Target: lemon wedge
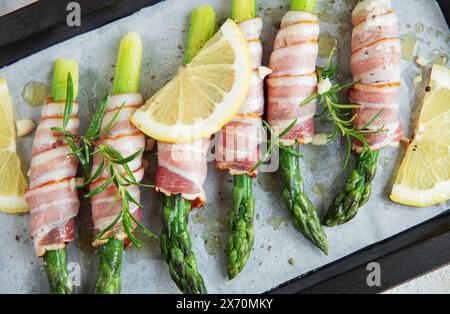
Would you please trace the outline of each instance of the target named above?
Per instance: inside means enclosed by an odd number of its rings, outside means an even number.
[[[435,205],[450,199],[450,69],[441,65],[434,65],[431,73],[430,88],[426,94],[414,138],[408,149],[400,168],[390,197],[395,202],[412,206],[424,207]]]
[[[208,137],[219,130],[235,115],[244,101],[249,89],[251,77],[251,65],[247,41],[236,23],[231,20],[227,20],[220,29],[205,45],[192,60],[189,64],[181,66],[177,75],[152,97],[131,117],[131,121],[144,133],[159,141],[170,142],[188,142]]]
[[[0,78],[0,211],[10,213],[19,213],[28,212],[29,209],[24,197],[24,192],[27,187],[27,183],[21,170],[21,163],[16,151],[16,143],[15,145],[16,132],[14,120],[13,116],[12,103],[10,98],[6,80]]]

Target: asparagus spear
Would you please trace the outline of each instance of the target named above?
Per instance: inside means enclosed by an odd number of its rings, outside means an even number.
[[[73,291],[73,283],[69,275],[67,268],[67,261],[66,248],[48,251],[44,254],[44,267],[46,272],[50,287],[50,294],[71,294]]]
[[[163,217],[164,230],[161,236],[161,244],[162,256],[169,266],[169,272],[173,280],[182,292],[188,294],[203,294],[207,293],[202,277],[198,271],[195,256],[192,250],[192,245],[187,227],[191,205],[189,201],[184,199],[179,195],[174,195],[164,197],[164,219]]]
[[[346,223],[355,217],[359,208],[366,204],[371,194],[371,190],[372,182],[376,174],[379,152],[370,150],[358,156],[358,160],[356,166],[351,172],[347,180],[343,191],[337,196],[329,209],[324,221],[324,225],[331,227]]]
[[[280,150],[280,158],[281,174],[283,189],[282,193],[283,198],[293,217],[293,223],[296,229],[300,231],[303,235],[311,241],[323,251],[327,256],[328,252],[328,244],[327,239],[314,206],[307,196],[304,191],[304,182],[300,172],[299,157],[293,155]],[[295,151],[299,150],[300,145],[296,144],[293,148]]]
[[[73,292],[73,284],[71,279],[67,270],[67,261],[66,248],[63,248],[55,250],[47,251],[44,256],[44,266],[50,286],[50,293],[55,294],[69,294]],[[51,95],[54,101],[65,101],[68,93],[68,89],[71,89],[73,93],[73,100],[77,100],[78,90],[78,65],[76,61],[64,59],[56,59],[51,87]],[[68,86],[68,75],[70,72],[71,78],[72,86]]]
[[[324,220],[324,225],[331,227],[343,224],[349,221],[355,217],[359,208],[368,202],[371,192],[372,186],[372,182],[376,174],[379,155],[379,151],[368,150],[358,156],[357,162],[354,168],[351,172],[341,193],[337,195],[333,203],[330,207]],[[365,0],[359,0],[355,3],[359,3]]]
[[[139,33],[129,33],[122,38],[120,45],[115,75],[114,85],[112,90],[112,94],[134,93],[139,93],[139,83],[142,58],[142,42]],[[124,243],[120,240],[114,239],[110,239],[107,243],[102,246],[99,251],[100,259],[100,268],[96,282],[95,291],[96,294],[119,294],[121,289],[120,280],[120,276]]]
[[[240,23],[250,19],[252,19],[256,17],[256,0],[232,0],[232,18],[236,23]]]
[[[215,12],[213,8],[207,5],[201,5],[196,8],[193,12],[191,17],[188,36],[187,41],[187,45],[185,54],[184,63],[187,64],[193,59],[205,44],[214,34],[216,30],[216,16]]]
[[[173,195],[164,197],[164,220],[163,218],[164,229],[161,236],[161,248],[163,257],[169,266],[169,272],[173,280],[182,292],[188,294],[202,294],[207,293],[202,277],[198,271],[187,227],[189,214],[191,206],[190,202],[184,199],[179,195]],[[184,62],[188,64],[209,39],[213,36],[216,24],[216,17],[214,9],[207,5],[203,5],[196,8],[192,13]]]
[[[120,293],[121,289],[121,278],[120,278],[122,262],[123,248],[124,244],[122,240],[118,240],[113,238],[101,247],[99,251],[100,259],[100,267],[98,275],[96,280],[95,291],[96,294],[116,294]]]
[[[235,278],[243,269],[248,259],[254,243],[254,234],[253,225],[255,202],[252,191],[252,179],[248,174],[242,175],[234,176],[233,195],[233,205],[229,214],[227,250],[228,258],[228,275],[230,279]],[[255,18],[256,14],[256,0],[232,0],[232,18],[238,23],[242,22],[246,20]]]
[[[234,176],[233,197],[233,207],[229,214],[228,231],[228,275],[230,279],[235,278],[241,271],[244,267],[248,259],[254,243],[254,234],[253,225],[255,202],[252,192],[252,178],[247,175]]]
[[[316,9],[317,5],[316,4],[316,0],[292,0],[291,3],[291,10],[297,11],[301,11],[309,13],[314,14],[316,13]]]
[[[328,242],[319,218],[315,209],[312,203],[304,192],[304,183],[301,175],[299,166],[300,158],[284,150],[280,150],[280,157],[281,175],[283,187],[283,197],[288,208],[292,212],[293,223],[297,230],[301,232],[304,236],[310,240],[317,246],[327,255],[328,253]],[[291,0],[291,10],[297,10],[315,14],[316,10],[316,0]],[[298,152],[299,144],[295,144],[293,148]]]

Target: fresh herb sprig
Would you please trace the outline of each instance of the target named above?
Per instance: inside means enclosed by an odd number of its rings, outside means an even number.
[[[266,153],[259,161],[249,172],[254,172],[261,167],[261,165],[267,161],[270,157],[275,146],[291,155],[301,158],[305,157],[304,156],[290,148],[280,141],[280,139],[290,132],[294,128],[297,123],[298,119],[295,119],[289,126],[278,135],[274,131],[267,121],[263,120],[263,123],[269,132],[271,136],[267,143],[268,143],[268,148]]]
[[[117,191],[113,201],[106,210],[107,212],[120,202],[121,210],[112,223],[94,237],[94,240],[107,240],[113,238],[123,229],[132,243],[138,248],[142,247],[143,241],[137,238],[134,233],[135,226],[150,238],[156,235],[139,222],[130,210],[130,204],[134,204],[140,208],[144,207],[131,195],[127,188],[131,186],[144,187],[150,188],[155,186],[138,182],[128,165],[128,163],[136,159],[145,151],[142,149],[126,157],[122,156],[119,152],[109,145],[96,143],[97,141],[110,131],[116,122],[125,104],[121,105],[103,130],[101,130],[102,122],[106,111],[109,95],[106,95],[95,112],[93,118],[87,131],[84,136],[79,136],[72,133],[67,129],[73,109],[73,97],[67,97],[63,117],[63,127],[53,127],[52,129],[71,149],[71,154],[77,157],[86,173],[87,179],[85,182],[77,186],[77,188],[83,188],[96,181],[103,180],[104,182],[94,190],[84,196],[87,198],[94,196],[102,192],[112,184],[116,187]],[[96,154],[99,154],[99,164],[94,174],[91,173],[91,157]],[[70,73],[68,74],[67,93],[68,96],[73,95],[73,83]],[[109,177],[105,178],[101,176],[107,169]],[[104,236],[113,230],[113,233],[106,238]],[[115,227],[121,221],[122,228]]]
[[[370,146],[367,137],[383,131],[384,125],[374,131],[369,131],[368,128],[383,112],[383,108],[365,125],[360,128],[354,127],[352,123],[357,118],[357,114],[351,115],[349,110],[359,107],[355,104],[342,104],[338,96],[340,92],[353,86],[357,81],[345,84],[341,85],[337,83],[333,84],[329,90],[323,94],[315,93],[303,101],[299,106],[304,106],[319,97],[319,103],[324,104],[321,112],[315,117],[320,117],[327,115],[328,120],[334,124],[333,132],[328,137],[328,145],[336,140],[340,132],[346,141],[346,156],[344,160],[343,169],[347,168],[351,153],[351,146],[352,139],[359,141],[363,146],[363,153],[370,151]],[[276,146],[294,156],[303,157],[302,155],[283,144],[280,139],[292,130],[297,122],[297,118],[283,131],[277,136],[276,134],[267,122],[263,121],[271,135],[271,140],[268,141],[268,149],[265,155],[254,167],[251,171],[256,171],[262,164],[268,160],[273,150],[273,147]],[[337,81],[338,68],[337,63],[333,60],[336,53],[336,48],[333,48],[329,55],[325,64],[323,67],[317,67],[316,72],[319,81],[328,79],[331,81]]]
[[[355,104],[341,104],[338,94],[343,90],[351,87],[359,81],[355,81],[341,85],[337,83],[333,84],[329,90],[322,94],[315,93],[303,101],[299,106],[304,106],[319,97],[319,102],[324,104],[322,110],[316,117],[320,117],[327,115],[328,120],[334,124],[333,132],[328,137],[328,145],[336,140],[340,132],[346,141],[346,155],[344,161],[343,168],[347,168],[350,157],[352,145],[352,139],[359,141],[363,146],[363,153],[370,151],[370,146],[367,137],[383,131],[384,125],[374,131],[369,131],[368,128],[382,114],[383,108],[364,126],[357,128],[353,125],[353,121],[357,118],[357,114],[351,115],[349,110],[359,107]],[[338,70],[337,63],[333,60],[336,53],[336,48],[333,48],[324,66],[322,67],[317,67],[316,71],[319,82],[325,80],[336,81]]]

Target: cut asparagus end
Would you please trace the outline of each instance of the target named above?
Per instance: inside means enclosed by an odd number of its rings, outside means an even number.
[[[142,57],[142,41],[140,36],[138,33],[132,32],[124,36],[121,40],[117,62],[113,89],[111,94],[138,93],[139,91],[139,84],[141,67]]]
[[[256,17],[256,0],[233,0],[232,3],[232,19],[236,21],[236,23],[239,23]]]
[[[216,14],[214,10],[211,6],[207,5],[201,5],[196,8],[193,12],[191,18],[186,50],[185,55],[184,63],[188,64],[201,49],[204,45],[214,34],[216,27]]]
[[[73,86],[73,100],[76,100],[78,95],[78,88],[79,74],[78,65],[76,61],[67,59],[60,58],[55,61],[55,63],[52,83],[51,86],[51,95],[54,101],[62,101],[66,100],[67,89],[68,75],[70,73],[72,78]]]
[[[316,4],[316,0],[292,0],[291,3],[291,10],[296,11],[301,11],[313,14],[316,14],[316,9],[317,5]]]

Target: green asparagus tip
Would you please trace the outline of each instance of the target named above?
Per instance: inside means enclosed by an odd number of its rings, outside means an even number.
[[[78,88],[79,74],[78,65],[76,61],[67,59],[60,58],[55,61],[55,63],[52,83],[51,86],[51,95],[54,101],[62,101],[66,100],[67,87],[68,77],[68,73],[70,73],[72,78],[73,84],[73,100],[76,100],[78,95]]]
[[[313,204],[305,193],[304,185],[304,181],[300,171],[299,159],[300,158],[290,153],[283,150],[280,151],[280,167],[283,190],[282,194],[285,202],[292,215],[293,219],[292,221],[294,226],[299,231],[308,239],[321,249],[326,255],[328,252],[328,241],[315,208]],[[293,148],[294,152],[299,152],[299,144],[296,144]]]
[[[163,221],[164,229],[161,235],[160,240],[162,256],[169,266],[169,272],[171,277],[181,291],[186,294],[205,294],[207,291],[202,277],[198,270],[194,252],[193,253],[188,227],[188,222],[191,205],[189,201],[182,198],[181,195],[164,196]]]
[[[67,261],[66,248],[61,248],[63,249],[51,250],[46,252],[44,256],[44,267],[46,272],[50,287],[50,294],[71,294],[73,291],[73,283],[68,272],[67,267]]]
[[[193,12],[191,18],[186,50],[184,62],[188,64],[201,49],[204,45],[213,35],[215,31],[216,23],[216,14],[214,10],[211,6],[207,5],[201,5],[196,8]]]
[[[141,38],[138,33],[132,32],[124,36],[121,41],[119,51],[116,68],[114,84],[112,94],[135,93],[139,93],[139,85],[143,46]]]
[[[239,175],[234,176],[233,193],[233,205],[228,218],[228,251],[228,275],[230,280],[236,277],[243,269],[247,262],[254,244],[254,223],[255,200],[252,191],[253,179],[248,175]]]
[[[309,12],[307,13],[315,14],[317,5],[316,4],[316,0],[292,0],[291,3],[291,10],[298,11]]]
[[[255,18],[256,16],[256,0],[233,0],[232,3],[232,18],[238,23],[251,19]]]

